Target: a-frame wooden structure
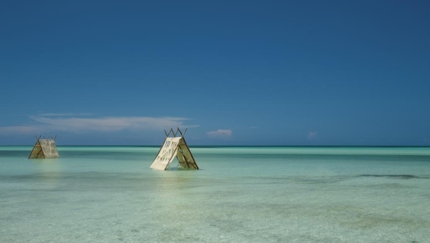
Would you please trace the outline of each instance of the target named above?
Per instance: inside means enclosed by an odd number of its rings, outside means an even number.
[[[184,136],[187,130],[184,131],[184,134],[178,127],[177,130],[170,129],[169,133],[165,132],[166,137],[164,142],[153,162],[150,168],[158,170],[164,170],[169,169],[171,164],[176,157],[179,163],[178,167],[184,169],[194,169],[198,170],[199,168],[185,140]],[[172,135],[173,137],[169,136]]]
[[[31,159],[38,159],[55,158],[59,158],[59,155],[57,150],[55,141],[56,137],[57,136],[50,138],[45,138],[41,139],[41,136],[35,138],[37,139],[37,140],[28,158]]]

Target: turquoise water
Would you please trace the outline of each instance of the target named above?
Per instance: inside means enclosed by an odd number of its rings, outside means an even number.
[[[153,147],[58,147],[59,151],[61,158],[49,160],[27,160],[32,147],[0,147],[0,242],[227,242],[384,242],[421,243],[430,242],[430,148],[348,148],[282,147],[191,147],[192,151],[201,171],[156,171],[148,169],[159,148]]]

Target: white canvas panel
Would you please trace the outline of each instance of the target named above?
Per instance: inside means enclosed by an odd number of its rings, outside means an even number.
[[[177,151],[177,147],[179,143],[180,137],[174,137],[172,138],[168,137],[163,144],[163,145],[160,149],[159,153],[150,167],[151,168],[161,170],[165,170],[173,160],[176,156]]]

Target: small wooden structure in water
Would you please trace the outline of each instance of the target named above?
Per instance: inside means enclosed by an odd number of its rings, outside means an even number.
[[[184,138],[186,131],[182,132],[178,127],[176,132],[170,129],[169,133],[165,132],[166,137],[164,142],[153,162],[150,168],[158,170],[163,170],[170,169],[171,164],[176,157],[179,163],[178,167],[184,169],[199,169],[193,156]],[[171,134],[174,137],[170,137]]]
[[[34,146],[28,158],[31,159],[38,159],[55,158],[59,158],[59,155],[56,146],[55,140],[56,136],[52,138],[45,138],[41,139],[41,136],[39,136]]]

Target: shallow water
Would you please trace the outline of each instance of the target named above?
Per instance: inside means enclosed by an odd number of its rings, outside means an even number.
[[[41,160],[27,160],[32,147],[0,147],[0,242],[241,242],[388,242],[421,243],[430,242],[430,148],[353,148],[275,147],[190,147],[201,170],[197,171],[156,171],[148,169],[159,148],[153,147],[58,147],[61,159]]]

